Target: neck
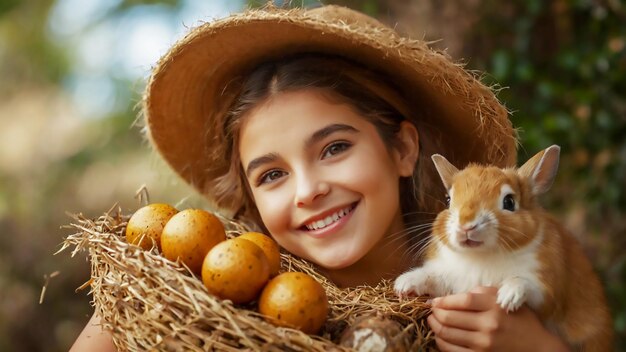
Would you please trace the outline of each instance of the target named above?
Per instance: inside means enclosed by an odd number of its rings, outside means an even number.
[[[361,285],[365,285],[374,286],[384,279],[393,280],[399,275],[415,265],[415,260],[411,260],[407,254],[410,246],[408,236],[404,234],[402,239],[392,236],[386,236],[374,245],[373,249],[368,252],[365,256],[355,263],[345,268],[331,270],[327,269],[323,270],[324,274],[339,287],[353,287]]]

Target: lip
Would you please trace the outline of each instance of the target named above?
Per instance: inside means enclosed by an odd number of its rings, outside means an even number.
[[[466,240],[459,243],[461,247],[470,248],[475,248],[479,247],[483,245],[483,242],[481,241],[476,241],[469,239]]]
[[[299,229],[302,232],[308,235],[316,238],[320,238],[329,236],[335,233],[341,229],[349,220],[353,215],[359,205],[360,201],[355,202],[350,205],[352,208],[350,212],[341,218],[337,221],[323,228],[315,230],[308,230],[304,224],[314,221],[322,219],[348,206],[343,206],[335,208],[323,213],[318,216],[313,217],[305,221]]]

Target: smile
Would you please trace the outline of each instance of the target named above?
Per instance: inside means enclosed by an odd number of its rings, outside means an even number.
[[[322,219],[305,224],[306,230],[312,231],[324,228],[331,225],[352,212],[356,205],[355,203],[337,211],[323,219]]]

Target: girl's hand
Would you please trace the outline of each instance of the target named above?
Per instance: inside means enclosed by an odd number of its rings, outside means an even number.
[[[92,317],[83,330],[71,348],[69,352],[80,352],[84,351],[95,352],[113,352],[117,351],[110,334],[108,331],[102,329],[100,322],[100,318],[95,311]]]
[[[525,306],[513,313],[507,314],[496,302],[497,288],[491,287],[479,287],[467,293],[446,296],[433,299],[432,306],[432,313],[428,318],[428,323],[435,334],[437,345],[441,351],[569,351],[566,345],[557,337],[548,332],[533,312]]]

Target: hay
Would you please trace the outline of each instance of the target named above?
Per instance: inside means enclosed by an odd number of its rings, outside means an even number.
[[[186,267],[163,258],[155,248],[148,252],[125,241],[124,230],[129,217],[118,210],[110,211],[96,219],[89,219],[80,214],[72,216],[73,220],[69,227],[78,231],[65,239],[59,252],[72,248],[71,256],[87,251],[91,264],[91,278],[84,286],[90,286],[96,311],[102,318],[103,328],[111,332],[117,349],[133,351],[158,350],[188,350],[192,351],[215,350],[231,351],[250,350],[277,351],[346,351],[350,349],[336,345],[331,341],[338,341],[342,330],[360,316],[367,314],[377,314],[392,318],[406,327],[403,332],[414,341],[411,350],[430,350],[435,344],[424,320],[429,311],[423,298],[400,302],[393,292],[392,283],[386,280],[375,287],[364,286],[355,288],[340,289],[318,273],[312,265],[282,252],[282,271],[301,271],[310,274],[322,283],[326,290],[330,305],[329,317],[319,336],[311,336],[294,329],[276,327],[264,321],[252,306],[244,307],[234,305],[229,301],[223,301],[209,294],[199,278],[193,276]],[[233,237],[247,230],[244,225],[223,219],[229,237]]]

